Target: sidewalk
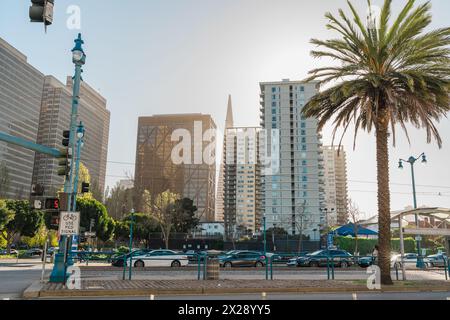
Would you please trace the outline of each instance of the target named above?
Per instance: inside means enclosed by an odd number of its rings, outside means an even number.
[[[43,284],[37,282],[25,290],[23,297],[28,298],[51,297],[87,297],[130,296],[145,296],[171,294],[219,294],[272,292],[273,293],[327,293],[350,292],[375,292],[367,289],[365,282],[361,281],[283,280],[229,280],[209,281],[187,280],[134,280],[130,281],[118,280],[82,280],[81,290],[68,290],[60,284],[47,283]],[[442,281],[409,281],[405,282],[395,282],[394,286],[383,286],[381,292],[394,292],[443,291],[450,291],[450,282]]]

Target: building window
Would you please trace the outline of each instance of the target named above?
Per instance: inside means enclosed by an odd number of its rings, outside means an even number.
[[[272,101],[272,107],[276,107],[277,105],[278,104],[274,101],[273,103]]]
[[[272,92],[275,93],[276,91],[276,87],[272,87]]]

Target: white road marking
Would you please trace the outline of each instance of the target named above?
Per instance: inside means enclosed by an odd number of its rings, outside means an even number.
[[[155,296],[153,294],[151,295],[150,296],[150,300],[155,300]]]
[[[355,293],[352,294],[352,299],[355,300],[359,300],[357,298],[357,294]]]
[[[262,295],[262,300],[265,300],[267,296],[266,292],[262,292],[261,297]]]

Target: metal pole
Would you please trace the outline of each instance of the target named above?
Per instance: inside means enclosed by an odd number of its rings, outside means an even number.
[[[413,195],[414,210],[415,209],[417,209],[416,187],[415,185],[414,164],[417,159],[415,159],[411,157],[410,160],[412,181]],[[416,241],[418,257],[417,260],[417,268],[423,268],[424,266],[423,261],[421,255],[421,244],[419,239],[419,235],[416,235]],[[419,228],[419,222],[417,213],[415,213],[415,218],[416,228]]]
[[[400,251],[401,255],[402,273],[402,280],[405,281],[406,281],[406,276],[404,260],[404,238],[402,224],[402,214],[400,214],[399,217],[399,224],[400,242]]]
[[[134,209],[132,209],[131,212],[131,216],[130,233],[130,241],[129,246],[130,258],[129,275],[129,280],[131,280],[132,274],[132,253],[133,236],[133,232],[134,214]]]
[[[263,223],[264,237],[264,250],[265,262],[266,280],[268,280],[268,264],[267,253],[267,249],[266,244],[267,246],[266,235],[266,218],[264,215],[263,219]]]
[[[43,262],[42,265],[41,282],[44,282],[45,271],[47,256],[48,244],[48,240],[47,240],[44,245],[43,259],[42,262]]]

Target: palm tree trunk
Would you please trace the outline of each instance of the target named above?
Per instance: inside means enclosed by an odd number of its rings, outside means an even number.
[[[390,245],[391,239],[391,233],[390,226],[391,222],[390,213],[390,199],[389,176],[389,163],[388,140],[388,118],[386,112],[380,111],[383,115],[379,117],[376,129],[377,167],[378,199],[378,214],[379,236],[379,266],[381,270],[381,284],[386,285],[391,285],[393,284],[390,273],[390,253],[391,249]]]

